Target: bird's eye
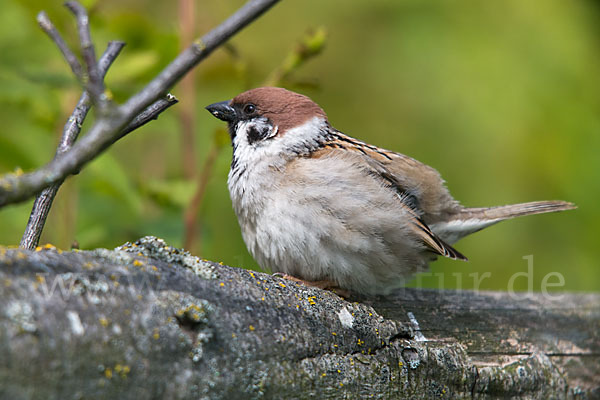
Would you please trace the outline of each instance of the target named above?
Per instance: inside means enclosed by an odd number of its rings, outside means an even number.
[[[251,104],[246,104],[243,109],[244,113],[250,115],[248,114],[253,114],[256,110],[256,109],[255,105]]]

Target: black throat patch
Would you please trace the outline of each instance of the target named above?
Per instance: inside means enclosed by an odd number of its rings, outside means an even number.
[[[249,144],[252,144],[258,141],[260,141],[268,137],[272,129],[269,125],[258,126],[255,124],[252,125],[247,128],[247,139]]]

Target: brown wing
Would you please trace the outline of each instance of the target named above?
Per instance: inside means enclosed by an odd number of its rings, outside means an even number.
[[[460,212],[463,208],[450,194],[443,179],[435,169],[408,156],[387,150],[360,141],[336,131],[331,134],[331,140],[324,145],[330,147],[351,150],[366,155],[365,159],[378,164],[385,170],[382,177],[387,180],[390,176],[395,183],[410,195],[409,199],[418,201],[418,208],[424,221],[431,223],[446,220],[452,215]]]
[[[453,259],[468,260],[465,256],[437,236],[427,225],[421,216],[428,211],[423,209],[423,205],[428,209],[436,209],[422,200],[428,195],[421,192],[425,190],[438,192],[442,198],[433,200],[448,202],[450,207],[459,206],[452,198],[443,184],[443,180],[435,170],[407,156],[381,149],[336,132],[331,139],[325,146],[355,152],[362,155],[370,170],[370,175],[377,179],[381,179],[390,189],[395,191],[399,200],[399,204],[408,214],[415,233],[432,252]]]
[[[450,245],[446,243],[434,233],[430,229],[423,221],[414,210],[402,203],[402,204],[412,216],[412,225],[415,229],[415,231],[427,246],[433,250],[436,253],[449,258],[462,260],[464,261],[468,261],[467,257],[455,249]]]

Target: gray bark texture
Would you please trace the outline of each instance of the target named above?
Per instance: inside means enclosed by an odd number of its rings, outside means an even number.
[[[316,399],[481,398],[516,397],[535,398],[600,398],[600,294],[529,295],[516,299],[505,293],[403,289],[388,297],[344,300],[335,294],[262,273],[234,268],[199,259],[156,238],[148,237],[112,250],[62,252],[49,246],[30,251],[0,247],[0,399]]]

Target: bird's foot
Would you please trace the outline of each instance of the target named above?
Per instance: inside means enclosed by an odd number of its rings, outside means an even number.
[[[339,296],[345,299],[350,298],[350,293],[348,290],[341,288],[334,282],[328,280],[310,281],[303,280],[287,274],[277,272],[272,275],[308,286],[316,287],[321,289],[330,291]]]

